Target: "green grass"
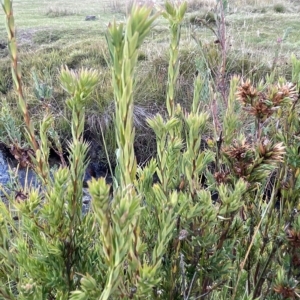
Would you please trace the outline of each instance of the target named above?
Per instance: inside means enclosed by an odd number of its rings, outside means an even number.
[[[121,4],[116,1],[103,1],[99,2],[91,1],[73,1],[72,4],[61,1],[41,1],[33,0],[31,1],[14,1],[14,7],[15,17],[18,30],[18,44],[35,49],[44,46],[60,46],[97,39],[102,36],[110,20],[114,17],[118,20],[124,20],[124,14],[114,12],[118,11],[113,7]],[[295,52],[299,55],[300,25],[297,10],[299,10],[299,5],[289,3],[289,1],[284,1],[284,5],[287,9],[284,14],[275,14],[273,8],[275,1],[240,1],[236,0],[236,5],[241,5],[236,8],[235,4],[229,7],[229,14],[227,15],[228,25],[228,32],[232,48],[242,51],[256,52],[258,56],[264,57],[268,60],[272,60],[272,55],[276,46],[277,39],[283,36],[286,30],[290,31],[288,37],[281,46],[284,58],[288,58],[291,52]],[[153,34],[156,41],[164,40],[167,27],[163,25],[164,21],[160,19]],[[202,39],[210,41],[214,38],[211,32],[203,27],[192,29],[199,33]],[[0,40],[6,40],[6,35],[4,21],[0,25]],[[208,10],[204,3],[214,3],[212,1],[204,1],[203,7],[190,4],[192,8],[200,8],[199,12],[204,13]],[[264,2],[265,13],[253,13],[254,8],[253,4],[260,8]],[[96,21],[85,21],[85,15],[96,15]],[[190,26],[187,20],[186,27],[186,35],[188,36],[190,32]],[[58,17],[48,17],[51,10],[54,15],[57,11]],[[125,12],[125,7],[121,11]],[[247,9],[251,6],[251,10]]]
[[[72,35],[66,38],[70,41],[75,41],[84,38],[91,38],[95,37],[105,30],[108,23],[112,18],[112,14],[108,9],[106,11],[102,1],[100,2],[88,0],[89,1],[74,1],[66,3],[66,1],[34,1],[15,1],[13,6],[18,33],[19,43],[26,42],[30,42],[30,38],[41,31],[52,32],[50,31],[65,33],[71,29],[72,31]],[[6,34],[4,22],[1,22],[0,27],[0,39],[6,39]],[[85,19],[86,15],[96,15],[97,20],[88,22]],[[52,11],[62,15],[54,18],[48,13]]]

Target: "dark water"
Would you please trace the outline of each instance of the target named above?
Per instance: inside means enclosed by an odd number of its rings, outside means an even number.
[[[8,164],[4,155],[1,150],[0,152],[0,182],[3,186],[4,185],[8,183],[10,178],[9,173],[9,169]]]

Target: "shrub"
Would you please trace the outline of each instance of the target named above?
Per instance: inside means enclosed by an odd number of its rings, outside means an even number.
[[[110,67],[114,92],[114,125],[116,141],[116,166],[111,187],[103,178],[91,180],[88,184],[93,206],[86,214],[82,214],[83,178],[87,163],[88,145],[83,138],[86,103],[99,81],[100,74],[94,70],[61,68],[58,79],[67,94],[65,104],[70,116],[71,138],[68,149],[68,165],[62,164],[56,172],[49,168],[49,145],[52,140],[59,150],[61,145],[55,133],[53,116],[46,108],[38,130],[32,121],[22,89],[22,77],[18,66],[13,14],[11,1],[5,0],[3,6],[6,17],[14,82],[17,92],[19,109],[24,119],[27,148],[19,141],[21,126],[12,120],[8,106],[3,108],[1,131],[5,131],[18,151],[26,154],[26,163],[34,169],[38,176],[41,188],[32,187],[27,191],[9,191],[2,189],[10,204],[0,203],[0,295],[5,299],[191,299],[262,299],[294,298],[298,295],[299,243],[300,218],[295,208],[299,208],[300,184],[299,136],[300,124],[298,119],[300,75],[300,61],[292,55],[292,83],[280,77],[276,83],[272,73],[257,83],[232,75],[225,103],[212,77],[205,78],[199,65],[195,76],[192,101],[184,110],[177,101],[176,86],[180,75],[179,48],[181,24],[187,7],[185,3],[176,6],[168,2],[162,14],[169,24],[170,40],[167,68],[166,113],[148,117],[147,122],[156,137],[156,155],[143,166],[137,165],[134,147],[135,129],[133,124],[135,71],[140,47],[157,16],[149,8],[133,6],[126,24],[111,22],[106,37],[110,58]],[[50,90],[42,87],[36,76],[37,96],[48,95]],[[219,113],[213,117],[212,106],[220,107]],[[203,108],[203,94],[207,100],[207,106]]]
[[[285,6],[282,4],[275,4],[273,7],[273,8],[276,13],[284,13],[286,10]]]
[[[216,24],[216,16],[214,12],[210,11],[206,13],[201,15],[197,14],[193,14],[190,18],[189,20],[191,24],[201,26],[201,25],[208,24],[213,25],[211,24]]]
[[[204,8],[207,9],[211,9],[216,5],[217,1],[213,0],[189,0],[188,2],[187,0],[188,6],[187,11],[190,12],[196,11]]]

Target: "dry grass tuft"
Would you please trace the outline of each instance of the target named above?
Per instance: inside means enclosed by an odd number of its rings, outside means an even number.
[[[63,17],[68,16],[76,15],[76,12],[72,10],[67,9],[67,8],[54,7],[50,7],[46,9],[45,15],[51,18]]]
[[[89,130],[95,133],[100,131],[105,130],[112,126],[113,126],[115,110],[115,106],[112,101],[106,108],[102,114],[96,113],[89,113],[86,122],[89,128]],[[138,129],[147,129],[148,127],[146,120],[154,116],[153,108],[151,109],[144,106],[138,105],[134,105],[134,112],[133,120],[134,126]]]
[[[114,121],[115,110],[115,106],[112,101],[101,114],[97,113],[88,113],[86,121],[86,127],[89,134],[89,140],[92,140],[93,150],[97,149],[101,149],[97,154],[93,154],[93,159],[106,163],[108,159],[113,166],[115,163],[115,153],[116,145]],[[135,104],[133,114],[133,121],[136,133],[135,136],[135,148],[137,160],[140,165],[144,164],[149,158],[153,157],[156,150],[155,145],[155,136],[153,132],[149,127],[146,121],[152,118],[156,112],[153,107],[148,107]],[[107,158],[103,148],[106,146],[109,158]]]
[[[216,0],[188,0],[188,12],[190,12],[204,9],[208,10],[212,9],[216,6],[217,2]]]

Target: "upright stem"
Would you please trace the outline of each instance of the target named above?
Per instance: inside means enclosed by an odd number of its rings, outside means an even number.
[[[118,154],[117,158],[120,175],[120,184],[123,188],[129,186],[135,180],[137,164],[134,149],[134,143],[135,131],[133,125],[133,110],[134,106],[133,97],[134,75],[134,69],[137,62],[138,54],[137,52],[157,15],[150,17],[151,12],[151,8],[134,6],[126,24],[125,33],[122,24],[118,25],[115,22],[109,25],[108,32],[106,36],[112,61],[112,75],[115,98],[116,114],[115,112],[116,139],[118,147]]]
[[[181,32],[181,25],[187,6],[186,2],[183,2],[180,6],[176,6],[170,3],[171,2],[166,2],[166,10],[162,15],[169,21],[169,25],[171,34],[171,40],[169,50],[169,55],[168,80],[167,93],[166,104],[169,117],[173,117],[175,113],[175,94],[176,82],[178,77],[179,71],[179,60],[178,60],[180,36]]]
[[[220,12],[220,18],[218,30],[219,40],[221,48],[221,53],[222,59],[220,72],[219,79],[219,88],[223,101],[224,104],[227,105],[226,84],[226,70],[227,50],[226,29],[226,24],[224,11],[224,7],[223,0],[219,0]]]
[[[15,84],[19,99],[19,105],[22,111],[24,119],[31,142],[35,151],[39,149],[37,142],[35,138],[34,131],[29,114],[26,102],[23,95],[21,75],[21,69],[18,63],[17,54],[17,47],[15,33],[15,28],[13,12],[12,5],[12,0],[4,0],[4,4],[2,6],[6,15],[6,27],[8,35],[8,39],[10,54],[12,65],[12,73],[13,79]]]
[[[44,165],[47,164],[41,156],[40,153],[40,147],[35,137],[34,127],[31,120],[26,101],[23,94],[22,83],[21,68],[18,62],[17,50],[17,46],[15,32],[15,27],[13,11],[12,4],[12,0],[3,0],[2,7],[6,16],[6,26],[8,37],[8,43],[11,61],[12,69],[12,75],[15,86],[17,91],[18,97],[18,104],[23,116],[28,136],[28,140],[32,147],[35,153],[36,161],[36,166],[38,170],[38,175],[40,175],[42,180],[47,184],[48,178],[47,174],[43,171],[48,167]]]

